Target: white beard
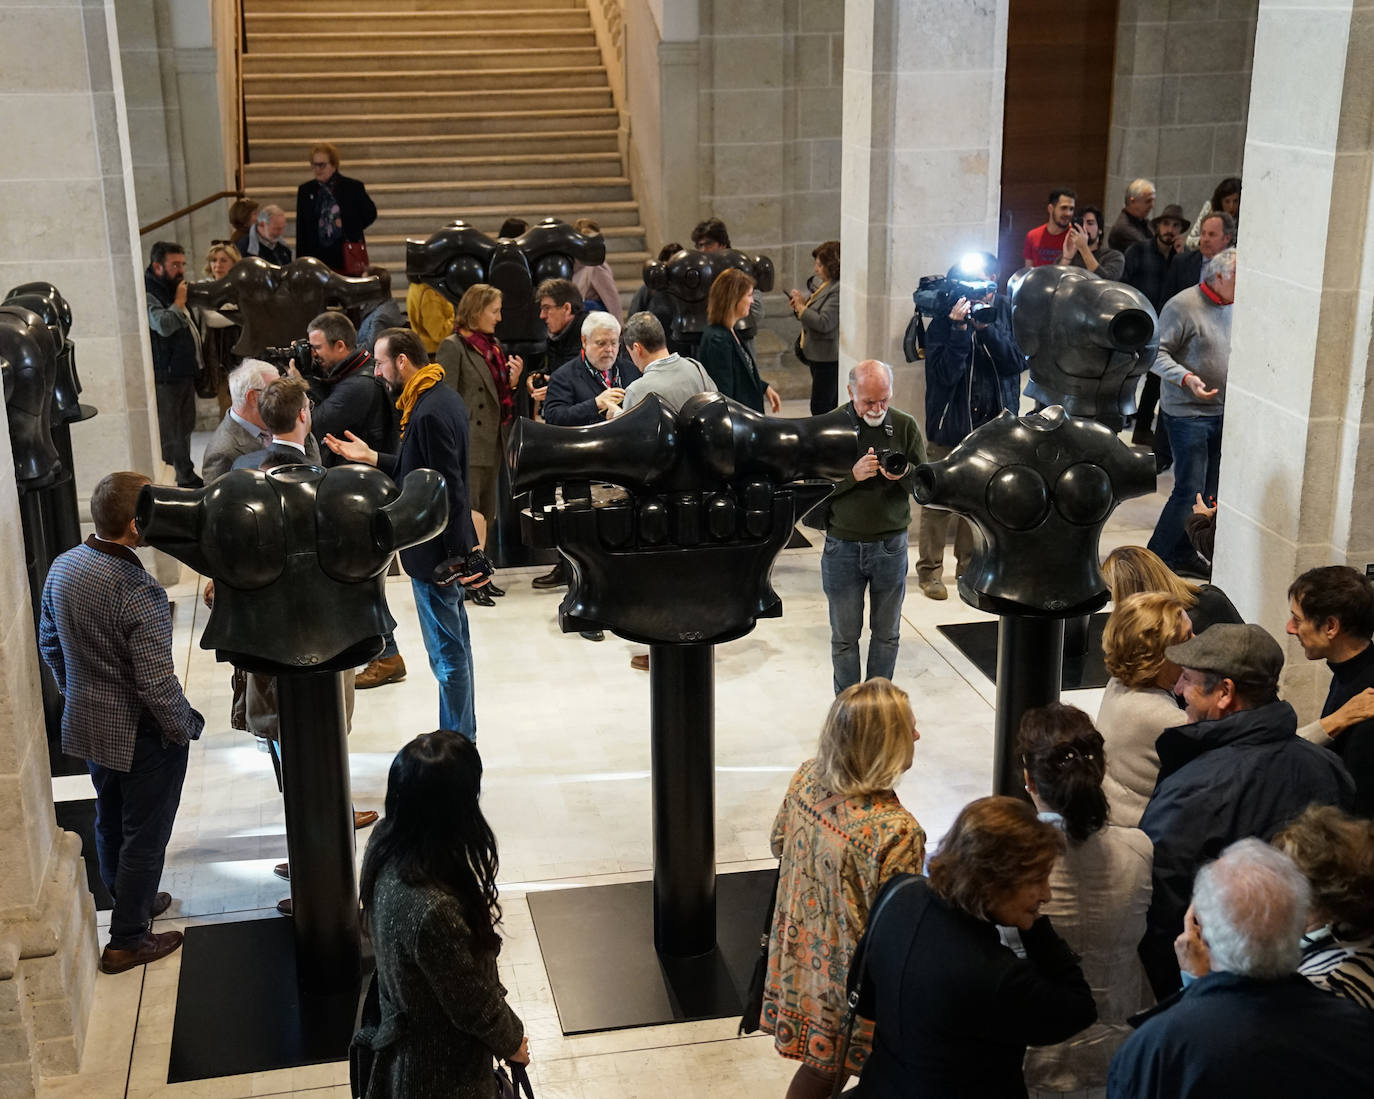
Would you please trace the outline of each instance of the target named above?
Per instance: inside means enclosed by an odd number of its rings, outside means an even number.
[[[881,427],[886,417],[886,412],[874,414],[862,414],[862,418],[867,425],[871,427]]]

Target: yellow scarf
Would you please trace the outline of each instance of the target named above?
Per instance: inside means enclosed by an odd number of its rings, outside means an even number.
[[[436,363],[431,363],[416,371],[405,384],[401,395],[396,402],[396,406],[401,413],[400,431],[403,438],[410,417],[419,398],[422,394],[443,380],[445,375],[442,367]]]
[[[828,279],[820,285],[811,295],[803,307],[803,311],[811,306],[819,296],[826,288],[830,284]],[[799,341],[798,346],[804,348],[806,335],[806,328],[803,326]]]

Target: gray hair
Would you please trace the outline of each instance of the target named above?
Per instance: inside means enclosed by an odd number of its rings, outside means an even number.
[[[265,225],[269,223],[272,218],[278,215],[285,215],[285,211],[278,205],[269,204],[260,208],[255,215],[255,219],[258,225]]]
[[[864,360],[852,366],[848,374],[848,386],[852,389],[858,386],[858,374],[860,367],[869,362],[874,362],[883,368],[887,373],[889,385],[894,384],[894,377],[893,370],[890,364],[880,360]]]
[[[592,311],[587,314],[582,324],[581,333],[584,340],[589,340],[598,333],[609,330],[618,340],[621,332],[621,325],[618,319],[609,313],[601,311]]]
[[[1233,246],[1219,252],[1204,264],[1202,268],[1199,281],[1203,283],[1208,283],[1219,277],[1234,277],[1236,268],[1236,250]]]
[[[243,406],[250,391],[262,391],[269,384],[281,375],[277,367],[260,359],[247,358],[229,374],[228,383],[232,406],[237,409]]]
[[[646,311],[641,311],[629,317],[623,330],[623,340],[627,348],[639,343],[647,353],[664,349],[666,345],[666,337],[661,323],[653,313]]]
[[[1204,866],[1196,875],[1192,903],[1210,953],[1213,969],[1261,979],[1276,979],[1295,972],[1301,956],[1300,942],[1310,905],[1310,885],[1290,856],[1252,836],[1230,844],[1216,860]]]
[[[1155,191],[1156,189],[1152,181],[1144,178],[1137,178],[1128,184],[1125,197],[1127,202],[1147,191]]]

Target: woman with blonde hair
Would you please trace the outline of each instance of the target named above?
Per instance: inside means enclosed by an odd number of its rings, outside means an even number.
[[[227,306],[218,310],[193,306],[192,312],[201,346],[202,369],[197,378],[197,396],[217,398],[221,417],[232,405],[227,376],[242,360],[233,350],[241,331],[235,307]],[[227,240],[211,241],[203,267],[207,279],[222,279],[242,257],[237,248]]]
[[[896,873],[921,873],[926,833],[900,802],[892,787],[911,766],[917,731],[908,695],[885,678],[874,678],[847,688],[833,701],[822,731],[816,757],[803,764],[794,775],[772,828],[772,850],[781,860],[776,910],[770,938],[761,1028],[773,1034],[780,1055],[801,1062],[786,1094],[789,1099],[829,1096],[837,1078],[860,1072],[870,1044],[871,1026],[857,1026],[844,1064],[836,1063],[839,1026],[845,1010],[845,976],[879,887]]]
[[[444,370],[444,381],[462,396],[469,415],[469,496],[479,549],[485,546],[487,525],[496,515],[500,472],[509,431],[515,419],[515,391],[525,364],[520,356],[507,356],[494,332],[501,319],[502,292],[489,284],[477,283],[466,290],[455,311],[455,334],[441,341],[436,358]],[[470,598],[480,606],[493,606],[492,597],[506,594],[489,581],[470,588]]]
[[[1311,901],[1298,972],[1318,987],[1374,1010],[1374,822],[1349,816],[1336,807],[1312,805],[1273,839],[1273,845],[1290,856],[1311,885]]]
[[[1154,553],[1145,547],[1123,546],[1111,552],[1103,562],[1101,570],[1110,590],[1113,603],[1119,603],[1128,596],[1140,592],[1164,592],[1183,600],[1195,634],[1200,633],[1210,625],[1219,622],[1242,623],[1243,619],[1223,591],[1210,583],[1193,583],[1178,576]]]
[[[1103,788],[1107,795],[1112,823],[1135,828],[1154,790],[1160,765],[1155,743],[1163,729],[1184,724],[1188,721],[1173,692],[1181,669],[1167,658],[1166,649],[1194,635],[1184,599],[1172,593],[1148,591],[1126,596],[1109,617],[1103,636],[1104,663],[1111,677],[1105,690],[1096,724],[1105,741],[1107,761]]]
[[[720,392],[761,413],[765,411],[765,403],[774,414],[781,410],[781,399],[773,388],[761,379],[752,353],[738,335],[735,326],[747,316],[753,301],[754,279],[742,271],[731,268],[720,273],[712,283],[708,298],[708,325],[701,337],[696,356],[715,382]]]

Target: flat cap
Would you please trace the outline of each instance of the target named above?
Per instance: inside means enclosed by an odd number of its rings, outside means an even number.
[[[1182,667],[1216,673],[1240,683],[1266,686],[1276,684],[1285,662],[1281,646],[1265,629],[1255,624],[1217,623],[1187,641],[1166,647],[1166,658]]]

